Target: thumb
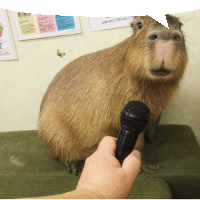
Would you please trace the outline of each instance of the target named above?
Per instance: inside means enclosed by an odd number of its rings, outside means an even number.
[[[135,150],[131,152],[124,160],[122,164],[122,167],[126,175],[128,175],[132,181],[134,181],[139,173],[140,172],[141,164],[141,155],[139,151],[137,150]]]

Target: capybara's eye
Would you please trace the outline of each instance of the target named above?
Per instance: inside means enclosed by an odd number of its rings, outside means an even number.
[[[177,34],[175,35],[174,35],[173,39],[176,41],[180,41],[181,39],[181,35]]]
[[[143,28],[142,27],[142,23],[140,22],[137,23],[139,29]]]
[[[181,28],[183,24],[180,22],[179,24],[179,28]]]

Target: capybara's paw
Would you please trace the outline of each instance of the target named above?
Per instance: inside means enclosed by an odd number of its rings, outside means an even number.
[[[156,170],[162,168],[156,164],[158,163],[152,163],[154,162],[150,163],[143,162],[142,164],[141,171],[142,172],[154,173]]]
[[[71,173],[72,173],[77,176],[81,171],[82,173],[82,170],[84,166],[84,162],[82,159],[81,161],[77,160],[76,161],[68,162],[68,161],[65,163],[66,167],[70,174]]]

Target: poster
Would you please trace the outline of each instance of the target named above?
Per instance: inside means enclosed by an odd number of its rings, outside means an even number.
[[[18,37],[19,40],[24,40],[40,38],[56,36],[57,36],[80,33],[81,32],[79,18],[80,17],[72,16],[49,15],[34,14],[21,12],[20,12],[13,12],[13,15],[15,23],[17,29]]]
[[[104,30],[109,29],[122,27],[129,26],[133,19],[133,17],[129,16],[124,16],[122,17],[88,17],[89,30],[92,31]]]
[[[17,58],[14,45],[13,40],[11,33],[10,26],[8,19],[6,10],[2,8],[0,8],[0,60],[8,60],[17,59]]]

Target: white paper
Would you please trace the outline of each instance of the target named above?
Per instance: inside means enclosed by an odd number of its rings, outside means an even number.
[[[79,17],[73,16],[69,16],[49,15],[43,15],[27,13],[19,12],[13,12],[13,16],[15,23],[19,40],[27,40],[32,39],[49,37],[58,36],[64,35],[81,33],[80,23],[79,21]]]
[[[6,10],[2,8],[0,8],[0,60],[8,60],[17,59],[17,58],[14,45],[13,40],[11,33],[10,27],[7,15]]]
[[[133,19],[133,17],[129,16],[125,16],[121,17],[88,17],[89,27],[90,31],[94,31],[101,30],[117,28],[122,27],[129,26]]]

